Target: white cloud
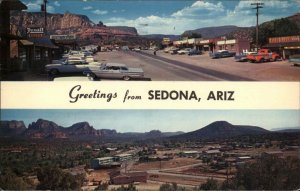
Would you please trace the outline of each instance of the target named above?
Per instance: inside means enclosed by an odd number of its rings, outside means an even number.
[[[108,13],[108,11],[104,10],[100,10],[98,9],[91,12],[98,15],[104,15]]]
[[[87,6],[82,9],[84,10],[90,10],[94,8],[91,6]]]
[[[172,14],[171,16],[178,17],[194,16],[198,16],[198,14],[204,11],[207,12],[207,11],[211,12],[213,11],[214,13],[218,12],[222,12],[224,11],[224,7],[222,3],[223,2],[219,2],[215,4],[213,3],[201,1],[197,1],[190,6],[184,8]]]
[[[35,1],[29,1],[26,5],[28,9],[28,11],[40,11],[41,9],[41,4],[43,4],[43,1],[41,0],[37,0]]]
[[[56,2],[55,0],[54,5],[58,7],[62,5],[57,1]]]
[[[29,1],[26,5],[28,9],[28,11],[34,12],[38,12],[41,11],[41,5],[43,4],[43,0],[37,0],[35,1]],[[47,7],[47,12],[53,13],[55,12],[55,8],[52,6],[48,4]]]

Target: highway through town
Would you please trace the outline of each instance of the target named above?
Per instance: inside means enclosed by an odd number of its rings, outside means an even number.
[[[210,69],[202,67],[189,64],[184,62],[173,60],[163,57],[156,55],[151,54],[147,52],[141,52],[143,51],[138,52],[128,51],[128,53],[141,58],[143,60],[142,56],[147,57],[151,59],[156,60],[156,62],[150,62],[153,64],[160,64],[161,67],[166,64],[171,65],[174,67],[177,67],[183,70],[192,70],[194,75],[198,75],[199,77],[204,76],[208,78],[210,78],[210,80],[217,80],[236,81],[253,81],[253,79],[238,76]]]

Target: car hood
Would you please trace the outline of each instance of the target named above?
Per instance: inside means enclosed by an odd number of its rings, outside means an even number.
[[[142,68],[128,68],[128,71],[131,72],[144,72]]]

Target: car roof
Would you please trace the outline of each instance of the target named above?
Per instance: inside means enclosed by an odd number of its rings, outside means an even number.
[[[107,66],[113,66],[126,67],[126,65],[122,63],[103,63]]]

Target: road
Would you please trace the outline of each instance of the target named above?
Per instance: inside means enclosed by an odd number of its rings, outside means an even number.
[[[258,64],[234,62],[233,58],[212,59],[207,55],[188,56],[186,55],[172,55],[159,51],[156,56],[150,51],[143,51],[139,52],[129,51],[114,51],[110,52],[99,52],[94,56],[96,60],[100,61],[124,63],[131,67],[140,67],[144,70],[146,77],[151,79],[153,81],[300,81],[300,67],[292,67],[291,64],[286,61],[272,62]]]
[[[96,60],[100,61],[115,62],[121,62],[131,67],[142,67],[145,73],[145,77],[155,81],[215,81],[220,79],[216,77],[195,71],[191,69],[175,65],[169,62],[168,62],[135,52],[129,51],[120,51],[116,52],[101,52],[94,56]]]

